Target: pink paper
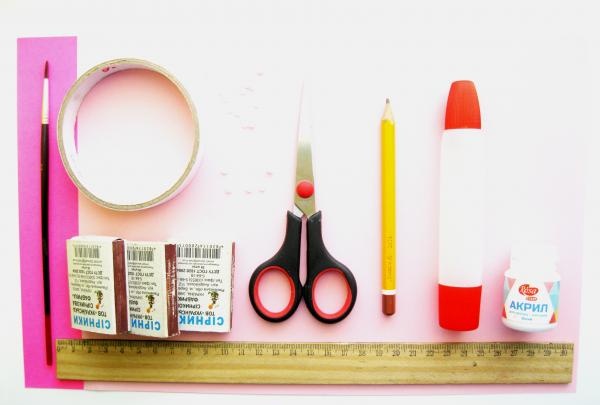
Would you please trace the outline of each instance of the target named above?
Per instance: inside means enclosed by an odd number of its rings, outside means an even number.
[[[40,190],[40,125],[43,75],[45,61],[49,63],[49,93],[50,97],[49,148],[49,242],[52,333],[53,341],[58,338],[78,338],[81,334],[70,327],[65,240],[78,233],[78,210],[77,191],[64,170],[57,147],[55,134],[57,116],[63,96],[76,78],[76,64],[77,58],[76,37],[55,37],[51,38],[20,38],[17,42],[18,85],[17,96],[18,122],[18,169],[21,277],[21,288],[25,382],[25,387],[82,388],[81,381],[60,381],[55,378],[55,363],[51,366],[46,366],[45,351],[43,288],[40,216],[41,205]]]

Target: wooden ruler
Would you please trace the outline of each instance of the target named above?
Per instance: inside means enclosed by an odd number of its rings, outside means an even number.
[[[101,381],[216,383],[261,384],[510,384],[533,383],[571,383],[574,345],[569,343],[280,343],[222,342],[135,341],[124,340],[57,340],[57,378],[62,379]]]

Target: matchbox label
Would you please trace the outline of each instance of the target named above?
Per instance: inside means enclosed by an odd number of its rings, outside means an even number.
[[[558,310],[558,299],[560,288],[560,282],[534,282],[505,277],[504,288],[504,306],[502,316],[506,319],[517,322],[521,322],[531,324],[551,324],[557,322]]]
[[[68,277],[69,283],[69,296],[71,312],[71,326],[76,329],[105,334],[116,334],[115,306],[113,256],[113,249],[112,240],[93,240],[67,240]]]
[[[231,291],[232,269],[232,243],[184,243],[176,243],[178,290],[178,320],[180,330],[185,331],[220,332],[229,332],[231,327]]]
[[[150,242],[146,243],[130,242],[127,246],[127,261],[129,296],[130,327],[133,334],[157,337],[168,337],[167,324],[167,310],[165,256],[164,244]]]

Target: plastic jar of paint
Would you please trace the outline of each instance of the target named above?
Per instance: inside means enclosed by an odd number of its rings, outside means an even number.
[[[557,325],[559,303],[560,277],[556,269],[557,255],[555,246],[538,244],[514,246],[512,250],[510,268],[505,272],[504,283],[504,304],[502,314],[502,321],[506,327],[525,332],[536,332],[554,329]]]

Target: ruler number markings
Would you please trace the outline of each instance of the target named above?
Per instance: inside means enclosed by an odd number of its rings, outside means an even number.
[[[537,357],[551,358],[568,356],[573,350],[572,344],[539,344],[517,343],[477,344],[450,343],[410,344],[344,344],[334,343],[314,344],[310,343],[292,344],[280,344],[276,343],[266,344],[249,343],[195,342],[123,341],[117,340],[113,341],[91,340],[57,340],[56,353],[70,352],[74,354],[78,351],[92,355],[96,353],[103,354],[118,353],[126,356],[128,351],[140,355],[147,353],[158,355],[162,352],[169,355],[177,355],[179,352],[191,357],[195,352],[204,356],[209,356],[213,353],[225,357],[234,354],[241,357],[250,355],[272,357],[296,357],[300,355],[310,358],[337,358],[366,357],[381,358],[385,357],[426,358],[444,357],[475,358],[524,357],[528,358]]]

